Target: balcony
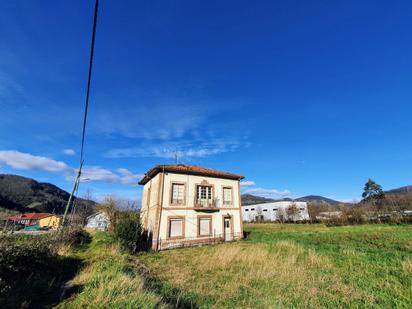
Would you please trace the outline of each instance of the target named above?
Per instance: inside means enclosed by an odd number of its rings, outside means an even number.
[[[200,200],[196,198],[195,197],[194,204],[194,210],[197,211],[208,211],[210,212],[215,211],[219,211],[219,209],[217,205],[217,199],[211,199],[213,200],[208,199],[204,199]]]

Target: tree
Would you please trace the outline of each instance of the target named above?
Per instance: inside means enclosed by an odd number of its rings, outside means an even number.
[[[104,200],[99,206],[98,204],[98,209],[104,211],[109,218],[110,223],[109,230],[112,232],[116,230],[116,228],[118,217],[119,211],[118,202],[114,196],[106,196]]]
[[[76,197],[75,205],[76,205],[74,210],[73,211],[73,216],[72,220],[71,220],[73,224],[83,226],[87,223],[87,218],[91,215],[96,212],[95,206],[95,202],[93,200],[92,191],[88,188],[82,199],[77,199]]]
[[[384,199],[385,195],[383,190],[381,186],[371,179],[368,179],[368,180],[364,187],[364,191],[362,194],[364,201],[370,201],[375,202]]]
[[[293,202],[286,210],[287,215],[287,219],[290,221],[297,221],[299,218],[300,211],[298,207],[297,207],[295,202]]]
[[[286,212],[284,208],[283,207],[279,207],[278,211],[277,212],[277,217],[278,221],[280,221],[281,223],[285,223],[284,222],[286,218]]]

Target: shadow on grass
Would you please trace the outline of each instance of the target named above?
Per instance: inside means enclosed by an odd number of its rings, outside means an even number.
[[[173,287],[166,282],[161,280],[152,274],[148,268],[144,265],[139,262],[138,261],[137,265],[135,260],[135,265],[133,271],[137,272],[143,279],[145,289],[158,295],[162,298],[162,302],[172,306],[173,308],[186,309],[195,309],[199,308],[196,302],[197,295],[192,294],[184,292],[180,289]]]
[[[66,283],[74,277],[82,266],[82,260],[71,257],[64,257],[58,256],[48,263],[48,269],[33,269],[32,273],[28,274],[26,279],[14,283],[12,288],[5,293],[0,293],[0,308],[50,308],[58,304],[61,300],[65,299],[78,292],[82,288],[79,286],[70,286]]]

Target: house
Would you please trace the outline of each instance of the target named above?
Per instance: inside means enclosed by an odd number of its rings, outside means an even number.
[[[244,221],[250,222],[257,221],[300,221],[309,220],[308,208],[306,202],[290,201],[279,201],[267,203],[259,204],[243,206],[242,211]]]
[[[197,166],[181,164],[172,164],[168,165],[158,165],[147,172],[139,183],[143,187],[142,204],[140,216],[143,227],[151,238],[151,245],[154,250],[160,250],[183,246],[187,246],[212,243],[220,241],[229,241],[243,238],[240,190],[240,180],[244,178],[240,175]]]
[[[107,230],[110,224],[110,220],[108,215],[104,212],[103,211],[90,215],[90,216],[86,218],[86,223],[85,228],[88,229],[93,229],[100,230],[104,231]]]
[[[25,213],[9,217],[8,220],[13,222],[17,224],[21,224],[27,227],[49,228],[54,230],[58,228],[60,223],[60,218],[58,215],[50,213]]]

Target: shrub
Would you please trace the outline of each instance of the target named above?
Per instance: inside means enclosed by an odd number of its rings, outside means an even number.
[[[45,237],[23,236],[6,236],[0,238],[0,296],[5,295],[16,286],[26,281],[28,277],[32,277],[32,280],[36,280],[36,274],[47,273],[51,271],[51,266],[57,257],[56,251],[49,238]]]
[[[50,290],[52,285],[60,285],[59,280],[62,280],[65,275],[76,267],[75,261],[66,257],[59,256],[57,252],[63,247],[68,247],[73,248],[91,240],[89,234],[79,229],[73,229],[44,235],[9,235],[0,237],[0,305],[6,302],[18,306],[24,301],[31,301],[35,298],[42,298],[40,293],[45,293]]]
[[[56,234],[54,241],[55,242],[57,246],[68,246],[72,248],[86,244],[91,242],[91,235],[82,229],[78,228],[73,228],[75,229],[66,229]]]
[[[130,253],[135,253],[139,251],[146,251],[148,248],[148,238],[141,225],[139,216],[136,212],[130,211],[124,211],[119,214],[114,234],[116,238],[119,242],[122,248]]]

